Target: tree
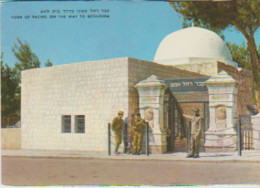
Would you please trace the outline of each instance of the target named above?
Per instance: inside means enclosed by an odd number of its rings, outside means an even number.
[[[3,64],[2,53],[1,56],[1,82],[2,99],[1,97],[2,102],[1,111],[2,109],[2,126],[4,118],[3,117],[7,117],[12,114],[20,114],[21,86],[20,88],[21,78],[21,71],[24,70],[32,68],[36,68],[40,67],[41,64],[39,59],[35,53],[33,53],[29,45],[26,41],[22,43],[19,38],[17,38],[18,44],[14,44],[12,50],[15,56],[19,62],[16,62],[14,68],[10,68],[7,64]],[[52,66],[52,64],[50,60],[48,60],[45,64],[46,67]]]
[[[226,42],[226,44],[228,47],[232,56],[233,61],[237,62],[239,67],[246,68],[244,69],[252,70],[251,61],[249,51],[245,43],[243,42],[241,46],[238,45],[234,43]]]
[[[231,55],[233,60],[238,63],[238,66],[252,71],[251,59],[250,56],[249,51],[245,43],[243,42],[241,46],[238,45],[234,43],[227,42],[226,44],[230,50]],[[258,47],[258,54],[260,54],[260,44]],[[253,94],[255,94],[255,89],[253,86]],[[260,69],[257,70],[260,72]]]
[[[238,0],[230,2],[169,2],[175,10],[183,15],[184,21],[187,20],[191,21],[191,20],[195,23],[208,25],[210,28],[222,30],[234,26],[237,30],[241,32],[246,39],[249,51],[251,62],[255,92],[256,101],[259,109],[260,109],[260,73],[259,54],[257,51],[257,47],[254,36],[256,31],[260,25],[260,2],[255,0],[250,1],[246,0]]]
[[[16,62],[15,67],[16,72],[17,70],[17,76],[20,84],[20,75],[22,70],[24,70],[32,68],[36,68],[40,67],[40,61],[36,54],[32,52],[30,47],[28,43],[26,41],[23,43],[21,42],[19,38],[17,38],[18,44],[14,44],[14,48],[13,46],[12,50],[15,56],[19,62]]]
[[[20,99],[18,96],[18,90],[17,92],[18,86],[18,81],[16,77],[16,73],[14,69],[10,68],[7,64],[3,64],[3,58],[2,60],[3,55],[1,55],[1,111],[2,117],[5,117],[10,114],[19,114]],[[3,119],[5,118],[2,118],[2,126],[3,124]]]
[[[51,67],[53,65],[51,61],[50,62],[49,58],[45,64],[45,67]]]

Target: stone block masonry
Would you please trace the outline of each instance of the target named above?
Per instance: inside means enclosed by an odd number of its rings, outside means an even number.
[[[113,117],[117,115],[117,110],[124,110],[127,115],[128,111],[128,75],[127,58],[118,58],[120,59],[105,60],[92,62],[72,63],[74,64],[56,66],[52,67],[27,70],[22,72],[22,107],[21,111],[22,133],[22,149],[76,150],[104,151],[107,150],[107,124],[112,121]],[[75,115],[85,115],[85,133],[75,133]],[[71,129],[71,133],[62,133],[62,115],[70,115],[72,120]]]
[[[139,103],[138,98],[138,93],[136,89],[134,87],[138,82],[143,80],[151,76],[151,75],[155,75],[159,77],[162,80],[166,78],[171,78],[192,77],[196,77],[205,76],[198,73],[191,72],[186,70],[184,70],[171,66],[162,65],[157,63],[142,60],[131,58],[129,58],[128,70],[129,90],[129,113],[135,113],[136,110],[138,110]]]
[[[128,116],[131,123],[131,113],[138,111],[139,105],[138,92],[134,87],[136,83],[154,74],[162,79],[176,77],[197,77],[202,75],[168,66],[146,61],[130,58],[118,58],[115,59],[76,63],[45,68],[33,69],[22,71],[22,80],[21,121],[22,125],[21,138],[21,149],[28,149],[59,150],[77,150],[100,151],[107,151],[107,124],[112,121],[113,117],[117,116],[117,111],[122,109],[125,113],[124,118]],[[75,133],[75,115],[85,115],[85,133]],[[71,116],[71,133],[62,133],[62,115],[67,115]]]
[[[224,70],[225,71],[230,75],[237,81],[239,82],[238,89],[238,93],[237,100],[238,98],[237,109],[238,115],[247,114],[247,111],[246,106],[249,104],[253,104],[252,89],[252,72],[248,70],[240,68],[237,68],[219,61],[211,62],[205,62],[203,61],[199,63],[190,64],[190,63],[186,64],[176,65],[174,67],[185,70],[195,72],[209,76],[215,76],[220,72]]]
[[[221,72],[223,69],[239,83],[238,85],[237,104],[237,109],[238,115],[243,115],[247,114],[247,105],[253,104],[253,94],[252,90],[253,86],[252,85],[253,81],[252,76],[252,72],[246,69],[238,68],[233,67],[229,65],[227,65],[221,62],[218,62],[218,72]]]

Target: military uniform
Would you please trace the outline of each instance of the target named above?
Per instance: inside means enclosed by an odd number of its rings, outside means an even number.
[[[199,157],[200,141],[201,136],[202,132],[202,118],[199,116],[195,116],[197,115],[192,116],[184,115],[184,117],[191,119],[191,137],[190,148],[190,152],[187,157]]]
[[[133,143],[134,153],[139,153],[140,155],[141,150],[143,134],[144,134],[145,126],[145,120],[141,118],[137,119],[135,119],[133,124],[132,126],[134,133],[133,139]]]
[[[112,122],[112,127],[111,125],[113,132],[114,130],[114,134],[116,142],[115,149],[115,153],[119,152],[118,151],[119,145],[121,144],[122,140],[122,129],[124,129],[124,121],[123,119],[119,117],[115,117]]]

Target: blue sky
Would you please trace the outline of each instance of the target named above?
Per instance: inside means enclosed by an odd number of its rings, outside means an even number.
[[[43,66],[48,59],[55,65],[67,64],[71,63],[121,57],[130,57],[152,61],[160,41],[167,35],[182,28],[182,19],[181,15],[175,12],[167,2],[136,2],[127,1],[93,2],[76,1],[54,2],[12,2],[2,4],[1,13],[1,48],[4,55],[4,62],[13,67],[16,60],[11,50],[12,47],[16,41],[17,36],[22,41],[27,41],[31,47],[32,51],[38,56],[41,61]],[[75,10],[74,15],[78,16],[77,18],[69,18],[63,19],[59,18],[53,19],[49,18],[45,19],[13,19],[12,16],[40,15],[44,15],[48,16],[53,15],[51,10],[60,10],[60,13],[55,13],[55,15],[69,15],[68,11],[64,14],[63,10]],[[92,14],[89,9],[99,9],[100,12],[95,14],[104,14],[100,9],[109,9],[109,18],[80,18],[77,10],[87,9],[89,12],[84,15]],[[227,41],[235,42],[239,44],[246,40],[237,30],[229,29],[224,32]],[[259,46],[260,42],[259,29],[255,40]],[[49,10],[51,13],[41,13],[42,10]]]

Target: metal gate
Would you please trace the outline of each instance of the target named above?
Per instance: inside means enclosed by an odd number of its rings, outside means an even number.
[[[168,78],[164,79],[165,84],[168,86],[173,95],[175,100],[173,109],[177,109],[178,111],[172,110],[173,122],[170,122],[174,128],[174,133],[175,131],[174,138],[175,139],[174,146],[176,146],[174,150],[175,152],[178,147],[182,147],[182,150],[187,151],[187,137],[188,129],[187,120],[184,119],[182,109],[185,109],[185,113],[188,115],[194,115],[193,108],[199,108],[203,119],[203,123],[204,129],[203,133],[208,129],[209,123],[209,114],[208,101],[209,99],[207,86],[203,83],[211,77],[207,76],[204,77],[197,77],[175,78]],[[201,149],[204,150],[205,135],[203,134],[201,142]],[[177,115],[177,120],[175,119]]]
[[[239,115],[239,119],[241,127],[241,149],[244,150],[253,150],[253,128],[251,122],[251,116],[249,115]]]
[[[196,101],[182,102],[178,102],[176,99],[169,90],[166,90],[164,100],[164,113],[165,131],[167,135],[167,151],[170,152],[183,152],[187,151],[188,128],[188,124],[186,120],[184,119],[182,109],[185,108],[192,108],[190,109],[198,108],[200,109],[202,118],[203,118],[203,135],[201,138],[201,150],[205,152],[204,144],[205,140],[205,136],[204,132],[208,129],[209,125],[209,116],[208,101]],[[190,115],[194,115],[192,114],[187,114]],[[191,110],[192,112],[193,114],[193,110]]]
[[[167,136],[166,140],[167,144],[167,152],[172,152],[186,150],[185,145],[186,147],[186,140],[185,142],[186,137],[184,120],[182,116],[181,109],[177,101],[168,88],[165,93],[164,100],[164,107],[163,111],[164,117],[164,123],[163,127],[162,132],[165,132]]]

